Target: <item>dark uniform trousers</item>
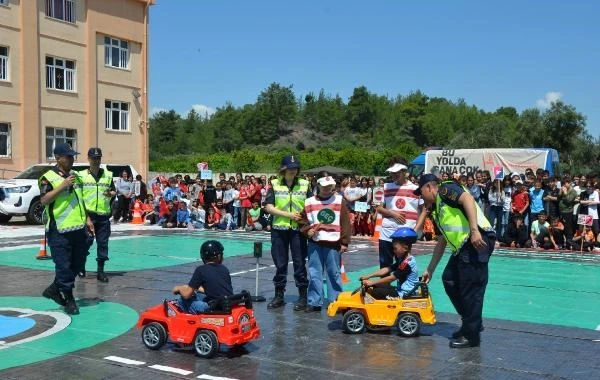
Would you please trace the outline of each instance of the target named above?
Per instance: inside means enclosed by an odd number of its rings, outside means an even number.
[[[108,244],[109,238],[111,234],[111,227],[109,219],[111,215],[101,215],[93,213],[89,213],[90,218],[94,226],[95,238],[92,236],[88,236],[88,242],[87,252],[86,256],[90,254],[89,250],[93,244],[94,240],[96,241],[97,245],[97,256],[96,260],[104,262],[109,260],[108,255]]]
[[[87,235],[84,228],[74,231],[59,233],[54,224],[52,222],[47,233],[48,245],[51,251],[51,256],[55,265],[55,280],[60,291],[68,291],[73,289],[76,275],[81,269],[85,267],[86,257],[86,253],[88,249],[87,239]]]
[[[307,250],[307,240],[298,230],[288,229],[284,230],[280,229],[271,229],[271,250],[272,258],[276,268],[276,273],[273,279],[275,287],[285,289],[287,280],[289,253],[291,252],[294,270],[294,276],[296,287],[301,288],[308,288],[308,283],[306,266]]]
[[[442,275],[442,280],[447,294],[457,312],[461,316],[462,322],[461,332],[473,344],[480,344],[480,331],[482,327],[482,311],[485,292],[488,281],[488,265],[489,259],[494,249],[495,237],[493,232],[488,233],[482,232],[482,237],[487,245],[485,251],[479,252],[472,246],[470,241],[464,244],[457,254],[450,257]]]

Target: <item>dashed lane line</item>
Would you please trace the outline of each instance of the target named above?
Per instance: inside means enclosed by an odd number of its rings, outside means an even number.
[[[116,356],[108,356],[103,359],[107,360],[124,364],[131,365],[142,365],[146,364],[145,362],[129,359]]]
[[[235,380],[237,379],[225,377],[221,377],[213,376],[205,374],[201,374],[203,375],[197,376],[197,379],[212,380]]]
[[[151,365],[153,366],[149,366],[149,368],[155,369],[160,371],[174,373],[182,375],[189,375],[193,373],[193,371],[190,371],[168,366],[158,365]]]

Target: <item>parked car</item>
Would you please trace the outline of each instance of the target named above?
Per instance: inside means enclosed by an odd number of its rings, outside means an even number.
[[[177,301],[164,300],[163,303],[148,309],[140,315],[136,327],[142,330],[142,342],[149,349],[158,351],[168,340],[182,348],[193,348],[198,356],[205,358],[211,358],[218,352],[221,344],[229,346],[240,346],[260,337],[260,331],[255,318],[250,294],[246,291],[219,300],[211,301],[211,310],[200,314],[189,314],[182,311],[177,305]]]
[[[0,223],[6,223],[14,216],[24,215],[28,223],[33,224],[43,224],[43,212],[44,208],[41,203],[38,182],[39,177],[55,164],[48,163],[46,164],[37,164],[29,167],[12,179],[0,180]],[[111,171],[115,179],[119,177],[124,170],[131,174],[134,178],[138,173],[131,165],[123,164],[102,164],[101,166]],[[85,163],[74,163],[73,170],[77,171],[86,169],[90,166]]]

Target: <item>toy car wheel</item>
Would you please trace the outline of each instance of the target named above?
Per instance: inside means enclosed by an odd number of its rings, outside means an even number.
[[[194,339],[194,349],[197,355],[204,358],[209,358],[215,355],[219,349],[219,343],[216,336],[214,332],[209,330],[199,330],[196,335]]]
[[[412,337],[418,335],[421,326],[421,322],[420,318],[417,314],[413,313],[403,313],[398,317],[397,326],[399,331],[402,336],[408,337]]]
[[[365,318],[363,314],[360,310],[353,309],[348,311],[344,314],[342,324],[343,322],[343,327],[345,332],[351,334],[358,334],[363,333],[366,325]]]
[[[167,333],[163,325],[157,322],[153,322],[144,326],[142,330],[142,341],[146,347],[152,350],[157,350],[161,348],[166,341],[167,337]]]

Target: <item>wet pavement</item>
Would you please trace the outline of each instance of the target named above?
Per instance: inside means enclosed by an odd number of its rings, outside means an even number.
[[[0,329],[0,379],[105,379],[224,378],[247,379],[433,378],[454,379],[600,379],[600,255],[498,250],[490,265],[491,276],[484,312],[484,328],[481,347],[457,350],[448,348],[449,338],[460,320],[452,310],[440,284],[441,266],[430,284],[438,321],[434,326],[424,325],[418,338],[403,338],[395,331],[349,335],[342,332],[341,317],[328,318],[324,309],[321,313],[293,312],[292,307],[297,295],[290,269],[285,307],[270,311],[263,302],[254,305],[262,336],[245,346],[222,350],[214,359],[203,359],[167,343],[160,351],[147,350],[142,344],[139,331],[133,327],[139,313],[169,297],[173,285],[187,282],[198,262],[197,249],[204,240],[211,238],[227,238],[228,244],[237,244],[225,262],[231,271],[235,291],[246,289],[255,294],[255,260],[251,254],[254,241],[264,241],[265,252],[260,262],[258,293],[268,298],[273,296],[272,277],[274,273],[269,252],[269,235],[265,233],[174,231],[125,224],[114,226],[111,247],[112,260],[106,264],[111,278],[107,285],[95,280],[93,257],[88,263],[88,277],[77,280],[75,294],[81,309],[81,315],[66,318],[62,331],[20,344],[7,344],[43,334],[45,320],[54,314],[66,315],[51,301],[41,298],[40,293],[53,280],[51,261],[34,262],[44,229],[27,226],[0,226],[0,316],[34,318],[39,327],[18,333]],[[351,280],[345,287],[352,290],[359,275],[373,269],[377,262],[376,245],[369,240],[355,239],[345,257],[345,267]],[[420,243],[414,248],[422,272],[433,245]],[[160,245],[165,240],[169,242],[166,249]]]

